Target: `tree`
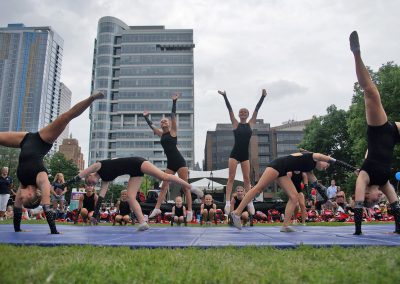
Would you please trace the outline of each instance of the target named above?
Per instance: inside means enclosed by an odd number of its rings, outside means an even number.
[[[77,175],[79,172],[79,170],[72,160],[67,160],[63,154],[57,151],[54,155],[49,157],[48,164],[49,178],[51,183],[52,183],[54,178],[57,173],[63,173],[65,181],[66,181]],[[69,203],[71,194],[71,190],[67,190],[69,191],[65,194],[66,202]]]
[[[349,136],[346,121],[347,123],[347,113],[343,110],[338,110],[335,105],[332,105],[327,108],[327,114],[323,116],[317,117],[314,116],[310,123],[306,127],[304,132],[305,134],[301,143],[300,147],[313,152],[317,152],[332,156],[337,159],[345,161],[351,164],[354,164],[350,154],[351,150],[351,144],[349,140]],[[337,184],[344,188],[346,191],[354,188],[354,184],[348,184],[348,177],[353,174],[339,167],[331,167],[325,172],[314,171],[318,178],[322,180],[325,184],[329,184],[332,178],[336,180]]]
[[[20,150],[21,149],[16,148],[12,148],[1,146],[0,147],[0,168],[3,167],[8,167],[9,169],[9,174],[13,179],[14,184],[14,188],[17,189],[19,184],[19,182],[16,175],[16,170],[18,165],[18,161]]]

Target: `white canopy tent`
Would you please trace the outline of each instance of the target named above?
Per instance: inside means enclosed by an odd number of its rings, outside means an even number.
[[[229,170],[230,169],[226,168],[225,169],[210,171],[196,171],[190,170],[189,173],[189,179],[198,178],[209,178],[207,179],[219,178],[228,179],[229,174]],[[236,170],[235,180],[239,181],[243,181],[243,176],[242,171],[240,166],[238,166]]]
[[[203,178],[199,180],[192,183],[190,184],[202,190],[209,191],[220,191],[224,189],[224,185],[217,182],[211,180],[207,178]]]

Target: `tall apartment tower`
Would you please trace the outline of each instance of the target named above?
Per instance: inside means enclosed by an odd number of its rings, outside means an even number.
[[[92,89],[98,89],[106,92],[106,99],[93,102],[90,112],[91,126],[89,152],[89,164],[97,160],[118,157],[140,156],[153,162],[157,167],[166,168],[166,157],[163,152],[159,139],[147,125],[142,115],[145,110],[149,111],[151,119],[158,128],[161,118],[170,116],[172,105],[172,95],[177,92],[182,93],[177,104],[178,148],[186,160],[188,167],[193,168],[194,164],[194,109],[193,30],[189,29],[166,29],[162,26],[129,26],[120,20],[113,17],[104,17],[99,20],[97,36],[94,45],[94,53],[92,77]]]
[[[205,157],[203,169],[207,171],[214,170],[223,169],[228,167],[228,160],[234,144],[234,136],[231,124],[217,124],[215,131],[208,131],[206,136]],[[270,133],[270,124],[264,123],[263,119],[257,119],[256,123],[253,127],[253,132],[250,141],[249,150],[250,172],[250,179],[253,184],[255,184],[267,166],[268,162],[271,160],[272,152]]]
[[[68,87],[63,83],[61,81],[60,85],[59,94],[58,115],[59,115],[67,111],[71,108],[71,97],[72,93]],[[57,151],[58,151],[60,145],[62,144],[63,140],[68,138],[69,134],[69,124],[55,142],[53,146],[56,152]]]
[[[63,48],[63,39],[50,27],[26,27],[22,24],[9,24],[8,27],[0,28],[0,131],[36,131],[53,121],[59,115],[60,82],[60,78]]]

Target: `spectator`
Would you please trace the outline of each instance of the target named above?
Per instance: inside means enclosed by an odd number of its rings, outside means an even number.
[[[243,198],[245,194],[245,192],[244,187],[240,186],[237,186],[236,189],[236,194],[234,194],[231,200],[231,203],[230,208],[234,208],[234,210],[238,207]],[[242,212],[241,216],[242,224],[245,225],[246,225],[249,219],[250,215],[249,216],[248,205]]]
[[[13,219],[13,208],[12,206],[8,206],[7,209],[7,211],[5,213],[5,217],[6,221],[8,219]]]
[[[333,201],[333,200],[336,196],[337,192],[338,192],[335,180],[333,178],[331,181],[331,185],[327,188],[327,192],[328,198],[329,200]]]
[[[95,192],[94,185],[87,185],[86,183],[85,188],[85,194],[81,195],[79,199],[78,212],[75,222],[76,223],[78,222],[79,216],[82,216],[83,223],[87,223],[88,219],[92,217],[93,215],[95,206],[97,202],[98,198],[97,194]]]
[[[177,196],[175,200],[175,206],[172,207],[172,217],[175,224],[176,222],[179,226],[180,225],[183,223],[184,223],[184,218],[186,218],[186,209],[183,205],[182,197],[181,196]]]
[[[0,182],[0,221],[3,221],[7,207],[8,201],[10,197],[10,196],[11,191],[14,195],[16,194],[12,191],[13,185],[13,179],[8,175],[8,171],[9,171],[8,167],[2,167],[1,169]]]
[[[341,190],[341,189],[339,186],[337,187],[338,191],[336,197],[336,201],[337,205],[341,207],[343,209],[345,209],[347,204],[346,203],[346,199],[345,192]]]
[[[121,225],[125,225],[131,221],[130,218],[131,211],[130,208],[128,201],[128,194],[127,190],[122,190],[121,192],[120,199],[117,203],[116,208],[117,206],[117,215],[115,216],[115,220],[114,225],[116,221],[117,222]]]
[[[65,199],[64,195],[67,191],[67,187],[63,185],[65,184],[64,175],[61,173],[57,173],[52,184],[51,191],[51,200],[53,207],[53,211],[56,212],[59,207],[59,211],[63,216],[64,214],[64,205]],[[58,203],[60,206],[58,207]]]
[[[217,209],[216,204],[213,203],[213,199],[211,195],[210,194],[206,194],[204,198],[204,202],[205,203],[201,204],[200,210],[202,215],[201,225],[204,224],[205,221],[207,225],[210,225],[213,219],[214,220],[215,219],[216,209]],[[239,201],[238,205],[240,203]]]

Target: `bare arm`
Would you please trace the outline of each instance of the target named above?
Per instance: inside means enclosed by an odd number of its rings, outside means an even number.
[[[256,123],[256,119],[258,114],[259,109],[261,106],[263,102],[265,97],[266,97],[267,93],[265,89],[262,90],[262,95],[258,103],[257,104],[252,116],[249,122],[250,127],[251,127]]]
[[[187,216],[187,213],[186,208],[187,207],[183,206],[183,216]]]
[[[231,203],[230,207],[231,206],[230,208],[234,208],[234,206],[236,202],[235,198],[233,197],[231,200],[230,204]]]
[[[83,204],[84,195],[80,195],[79,199],[78,208],[79,212],[82,208]]]
[[[175,206],[173,206],[172,209],[172,216],[175,216]]]
[[[204,204],[202,203],[200,207],[201,213],[201,215],[204,210]]]
[[[307,173],[303,172],[302,175],[303,179],[303,183],[304,185],[308,185],[308,178]]]

